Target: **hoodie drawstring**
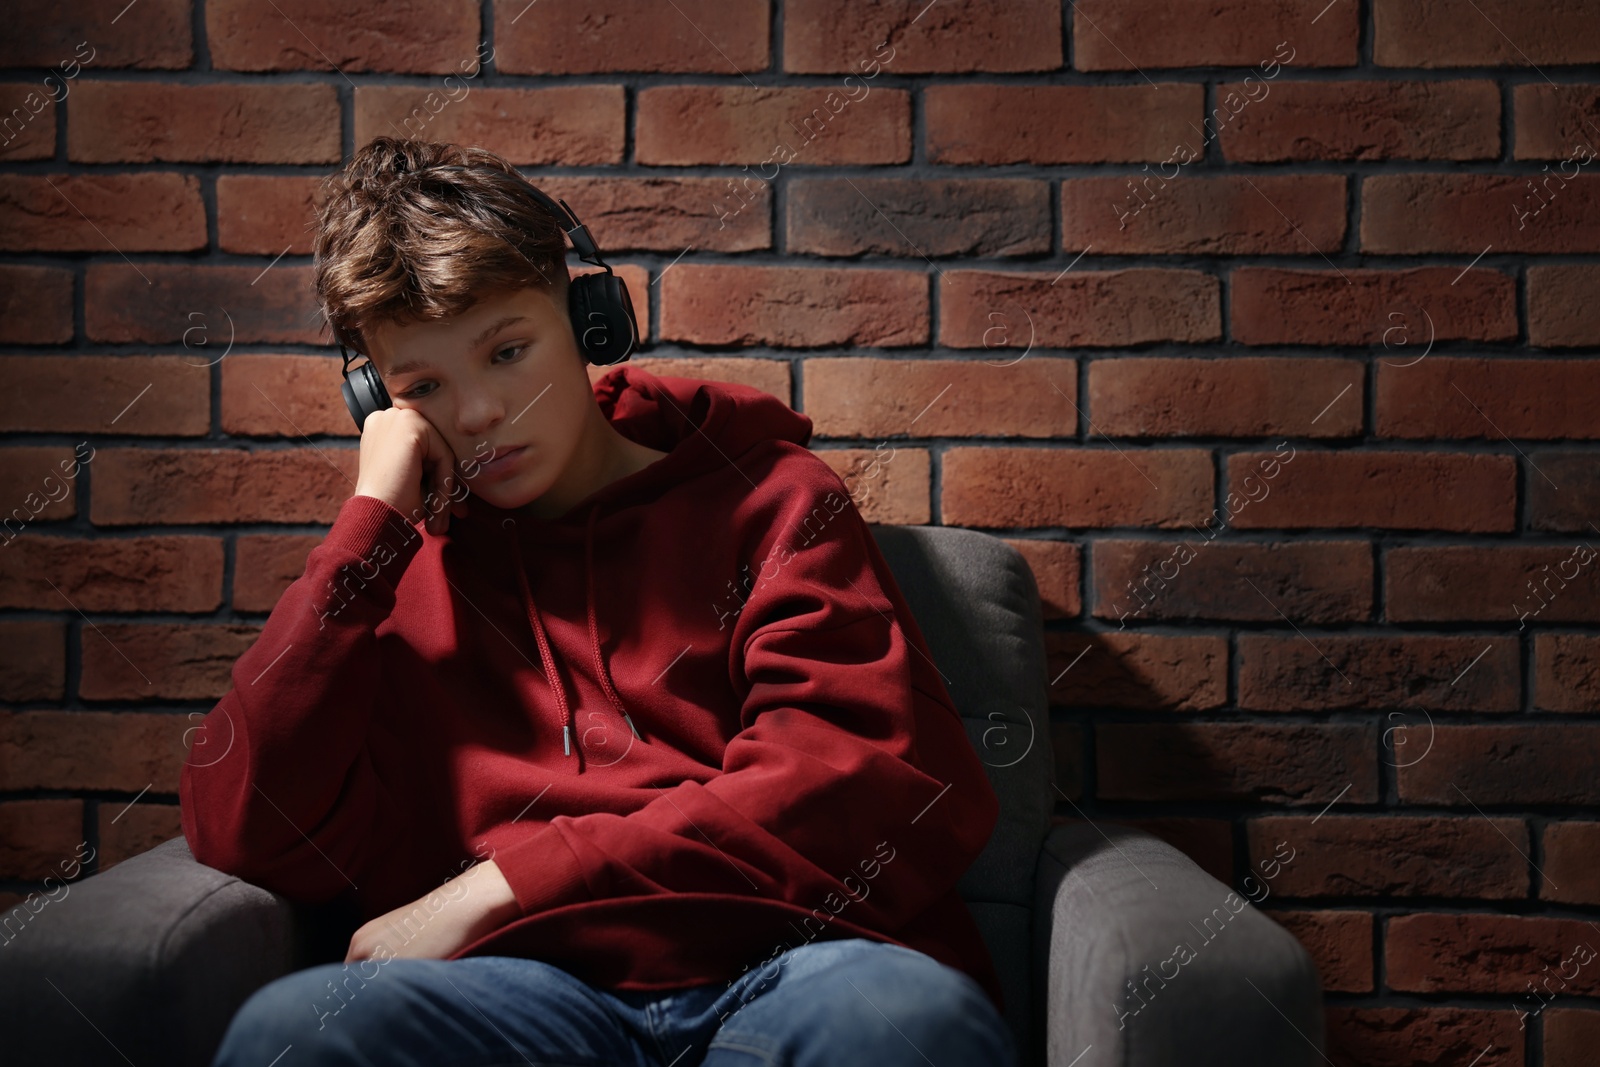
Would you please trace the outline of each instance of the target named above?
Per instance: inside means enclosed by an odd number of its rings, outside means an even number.
[[[531,592],[519,540],[514,530],[511,536],[518,577],[531,624],[534,630],[547,682],[561,710],[564,754],[572,756],[572,710],[556,667],[555,660],[540,612]],[[593,532],[600,505],[597,501],[589,511],[585,536],[585,577],[588,627],[594,664],[602,687],[608,699],[626,722],[636,738],[641,736],[614,687],[604,660],[599,643],[594,595],[593,560]]]

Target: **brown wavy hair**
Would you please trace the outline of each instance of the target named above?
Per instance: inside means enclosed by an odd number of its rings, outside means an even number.
[[[319,185],[314,245],[314,289],[335,341],[365,355],[368,332],[376,324],[434,321],[460,314],[489,293],[530,286],[546,289],[565,309],[569,282],[565,238],[553,213],[527,191],[527,183],[503,157],[480,147],[379,136],[360,149],[343,168],[325,177]],[[464,171],[438,171],[441,166],[464,166]]]

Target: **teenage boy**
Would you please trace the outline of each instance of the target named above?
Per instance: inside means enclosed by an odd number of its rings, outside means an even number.
[[[987,843],[999,803],[891,573],[839,476],[807,449],[811,420],[755,388],[616,368],[591,384],[569,306],[563,230],[508,162],[482,149],[380,137],[325,183],[315,249],[317,295],[339,340],[372,360],[390,404],[364,417],[355,490],[232,674],[233,688],[204,719],[179,785],[184,834],[199,861],[303,902],[353,901],[362,919],[344,959],[283,976],[254,993],[232,1019],[214,1063],[344,1064],[1014,1063],[993,963],[955,883]]]

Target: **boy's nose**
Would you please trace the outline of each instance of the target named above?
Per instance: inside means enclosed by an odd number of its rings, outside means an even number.
[[[505,406],[498,398],[488,394],[464,396],[457,410],[456,422],[458,431],[465,436],[481,435],[500,422],[504,415]]]

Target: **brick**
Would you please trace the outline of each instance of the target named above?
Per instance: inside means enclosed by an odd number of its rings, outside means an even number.
[[[675,0],[675,7],[638,0],[544,0],[537,4],[515,8],[519,13],[512,19],[512,5],[497,5],[494,60],[498,74],[609,74],[625,71],[727,75],[767,70],[770,66],[769,7],[758,0]]]
[[[808,360],[805,367],[804,408],[818,437],[989,436],[1072,437],[1076,432],[1076,360],[1039,357],[1002,369],[966,360],[900,360],[853,358]]]
[[[1534,881],[1538,897],[1543,900],[1590,906],[1600,904],[1600,865],[1595,864],[1595,857],[1600,854],[1600,822],[1587,821],[1552,821],[1545,825],[1542,836],[1543,848],[1542,876],[1536,873]]]
[[[1541,451],[1528,453],[1525,479],[1528,501],[1528,528],[1534,531],[1590,534],[1594,532],[1592,502],[1600,497],[1600,456],[1592,452]]]
[[[1261,529],[1378,527],[1387,530],[1451,530],[1465,533],[1515,530],[1515,460],[1507,455],[1407,452],[1333,452],[1302,449],[1277,464],[1278,477],[1262,476],[1283,453],[1241,453],[1227,456],[1226,486],[1229,524],[1238,528]],[[1252,478],[1266,490],[1262,497],[1246,483]]]
[[[172,838],[183,836],[179,804],[136,803],[129,805],[116,801],[103,801],[98,804],[99,845],[97,874],[124,860],[140,854]]]
[[[1595,937],[1592,925],[1584,920],[1515,915],[1458,913],[1422,913],[1392,916],[1386,923],[1386,976],[1391,990],[1418,993],[1488,993],[1513,995],[1513,1026],[1522,1012],[1535,1012],[1552,994],[1593,995],[1600,989],[1600,967],[1580,965],[1595,954],[1581,948]]]
[[[851,256],[874,253],[918,259],[940,256],[1001,256],[1047,254],[1050,249],[1049,189],[1047,183],[1029,179],[908,180],[855,178],[851,179],[795,179],[788,184],[785,245],[789,253],[829,256]]]
[[[1174,159],[1175,144],[1204,138],[1198,127],[1204,108],[1203,86],[1190,83],[1166,83],[1158,85],[1049,85],[982,84],[966,83],[928,86],[923,92],[927,162],[946,165],[1053,164],[1116,162],[1157,162]],[[1191,155],[1204,152],[1191,146]]]
[[[1513,105],[1516,117],[1516,136],[1513,146],[1513,157],[1519,160],[1568,160],[1567,166],[1557,169],[1569,177],[1577,173],[1578,168],[1592,162],[1600,140],[1600,126],[1593,116],[1600,115],[1600,83],[1551,85],[1542,83],[1525,83],[1512,86]]]
[[[207,247],[206,219],[197,176],[143,171],[139,173],[25,174],[0,175],[0,232],[4,232],[8,251],[124,253],[158,251],[194,251]],[[119,268],[134,273],[135,267]]]
[[[1196,358],[1123,357],[1090,361],[1088,369],[1088,407],[1095,434],[1136,437],[1199,436],[1250,437],[1273,436],[1348,437],[1360,434],[1364,427],[1362,405],[1364,369],[1360,363],[1343,359],[1258,357]]]
[[[160,698],[182,700],[218,700],[230,690],[232,664],[251,646],[262,628],[252,625],[102,624],[82,634],[82,675],[78,692],[84,700],[134,700]]]
[[[1316,16],[1317,25],[1309,26],[1308,5],[1287,0],[1213,0],[1202,10],[1174,6],[1159,0],[1081,0],[1073,5],[1073,68],[1077,70],[1131,70],[1204,66],[1259,66],[1271,77],[1278,63],[1294,67],[1353,67],[1358,60],[1359,14],[1356,4],[1336,4]]]
[[[5,359],[7,387],[0,395],[0,430],[78,433],[156,434],[166,436],[199,436],[209,432],[209,377],[202,362],[175,356],[67,356],[10,356]]]
[[[1248,847],[1258,886],[1276,897],[1441,897],[1479,899],[1519,899],[1528,897],[1528,829],[1522,818],[1414,817],[1328,814],[1315,817],[1269,816],[1250,820],[1247,826]],[[1291,859],[1283,860],[1279,843],[1289,846]]]
[[[67,519],[76,515],[76,478],[86,463],[92,463],[97,452],[85,441],[73,447],[59,446],[11,447],[0,450],[0,548],[10,544],[31,522]]]
[[[1163,341],[1194,343],[1221,340],[1220,286],[1216,276],[1199,271],[1133,268],[1113,271],[1041,273],[953,270],[940,272],[940,342],[949,347],[993,349],[996,362],[1022,359],[1034,347],[1124,347]]]
[[[91,517],[96,525],[258,522],[331,524],[358,481],[358,449],[321,447],[248,451],[237,449],[104,449],[99,455]]]
[[[1589,0],[1553,5],[1529,5],[1512,0],[1373,0],[1373,61],[1379,66],[1421,67],[1500,66],[1520,67],[1600,62],[1600,23]]]
[[[1080,545],[1059,540],[1032,538],[1027,539],[1005,538],[1006,542],[1023,556],[1033,574],[1040,599],[1043,620],[1075,618],[1082,612],[1082,601],[1079,591],[1083,551]]]
[[[40,345],[69,343],[73,336],[73,308],[74,276],[72,271],[55,267],[14,264],[0,266],[0,343]]]
[[[1045,646],[1051,684],[1047,693],[1053,706],[1099,710],[1110,709],[1192,712],[1218,708],[1226,702],[1228,651],[1225,638],[1206,635],[1174,636],[1138,633],[1098,633],[1093,635],[1046,633]]]
[[[1600,429],[1592,415],[1600,400],[1600,366],[1587,359],[1502,359],[1435,356],[1408,366],[1384,366],[1378,372],[1376,396],[1377,432],[1384,437],[1434,440],[1439,438],[1534,439],[1600,438]]]
[[[985,528],[1154,526],[1169,529],[1189,526],[1205,517],[1212,495],[1213,464],[1209,452],[1197,449],[1162,449],[1141,452],[1136,459],[1113,449],[975,447],[948,449],[942,459],[941,519],[944,524]]]
[[[1541,176],[1458,174],[1381,174],[1366,178],[1362,185],[1361,251],[1371,254],[1461,253],[1475,255],[1491,247],[1497,252],[1574,253],[1591,251],[1600,240],[1600,180],[1580,175],[1578,181],[1554,171]]]
[[[1238,707],[1264,711],[1359,711],[1400,705],[1454,711],[1508,712],[1520,710],[1521,672],[1516,637],[1400,635],[1352,636],[1320,633],[1309,635],[1241,634],[1238,638]]]
[[[64,875],[63,864],[71,864],[87,852],[78,848],[83,839],[83,801],[78,799],[28,799],[0,802],[0,878],[39,880],[52,874],[60,882]]]
[[[1385,590],[1386,615],[1389,622],[1487,621],[1522,630],[1529,623],[1590,622],[1600,614],[1600,565],[1594,565],[1596,552],[1562,544],[1494,546],[1424,546],[1392,548],[1387,554]],[[1472,575],[1472,581],[1461,581],[1462,575]]]
[[[668,166],[760,163],[763,168],[797,162],[807,165],[907,163],[911,158],[910,93],[904,89],[876,88],[852,99],[843,88],[822,84],[810,86],[664,85],[639,89],[636,100],[635,161],[646,166]]]
[[[103,790],[135,793],[148,788],[157,793],[177,793],[180,768],[186,756],[187,732],[197,728],[204,714],[68,711],[0,712],[0,789]]]
[[[1449,81],[1282,81],[1266,86],[1265,95],[1240,83],[1220,83],[1215,90],[1219,98],[1232,91],[1265,105],[1245,108],[1218,134],[1225,158],[1233,162],[1425,160],[1499,159],[1501,108],[1499,85],[1487,78]]]
[[[218,247],[224,251],[248,255],[311,254],[313,250],[315,195],[321,178],[312,177],[243,174],[222,174],[216,180]]]
[[[1549,1008],[1543,1014],[1543,1067],[1590,1067],[1596,1046],[1600,1046],[1600,1011],[1578,1008]]]
[[[930,523],[931,461],[927,449],[891,446],[887,449],[817,449],[814,454],[825,461],[844,482],[855,505],[869,523],[915,525]]]
[[[1502,804],[1533,805],[1595,805],[1600,802],[1600,785],[1592,771],[1600,757],[1600,726],[1540,723],[1536,730],[1524,725],[1438,725],[1431,728],[1432,744],[1425,758],[1398,768],[1398,797],[1405,804],[1434,804],[1462,807]]]
[[[1330,1004],[1326,1009],[1326,1046],[1330,1064],[1360,1064],[1364,1067],[1413,1067],[1418,1064],[1478,1063],[1498,1067],[1523,1067],[1525,1038],[1516,1014],[1509,1010],[1420,1005],[1401,1007],[1358,1007]]]
[[[60,74],[55,74],[47,80],[34,84],[17,81],[0,83],[0,148],[0,161],[11,162],[54,158],[56,149],[57,97],[62,91]]]
[[[928,343],[929,303],[927,276],[916,271],[680,264],[661,275],[661,339],[704,345],[767,344],[784,347],[863,346],[902,346]]]
[[[237,540],[233,587],[233,608],[240,612],[270,612],[290,584],[304,574],[306,557],[324,538],[318,535],[241,534]]]
[[[1536,636],[1534,647],[1534,708],[1545,711],[1589,713],[1600,711],[1600,636],[1581,634],[1541,633]]]
[[[1329,724],[1179,723],[1151,724],[1101,724],[1096,727],[1099,800],[1206,800],[1325,806],[1337,796],[1344,803],[1375,803],[1378,798],[1377,764],[1373,757],[1376,735],[1370,726],[1349,723]]]
[[[1539,347],[1600,346],[1600,303],[1593,300],[1593,294],[1600,290],[1600,265],[1561,264],[1557,265],[1532,265],[1527,268],[1527,312],[1529,343]]]
[[[67,137],[68,158],[79,163],[145,162],[264,163],[294,164],[337,163],[340,159],[340,106],[334,85],[298,82],[185,84],[127,80],[105,81],[88,80],[76,88]]]
[[[606,254],[622,250],[661,251],[675,255],[691,247],[699,251],[740,252],[772,248],[772,181],[758,171],[737,177],[679,178],[530,177],[540,190],[570,205]]]
[[[20,703],[34,701],[60,701],[64,693],[66,628],[60,621],[30,620],[0,621],[0,648],[7,650],[0,660],[0,701]]]
[[[1124,825],[1145,831],[1176,847],[1220,882],[1231,883],[1233,876],[1233,847],[1231,823],[1218,819],[1172,818],[1130,819],[1116,819],[1116,825]]]
[[[1373,917],[1371,913],[1339,910],[1305,911],[1288,911],[1279,909],[1265,912],[1268,916],[1291,932],[1312,955],[1323,992],[1369,993],[1373,991]]]
[[[15,5],[8,11],[7,32],[0,40],[0,67],[53,67],[57,80],[79,78],[85,69],[99,70],[127,68],[181,70],[194,65],[191,0],[147,0],[125,18],[118,17],[126,6],[125,0],[87,0],[62,9],[43,5]]]
[[[215,69],[245,71],[335,70],[344,73],[375,71],[422,74],[455,74],[463,63],[476,63],[481,28],[478,5],[472,0],[443,0],[425,5],[389,4],[374,0],[325,6],[313,0],[276,0],[265,8],[246,0],[207,0],[205,11],[211,64]]]
[[[597,165],[622,163],[625,134],[625,95],[621,85],[572,85],[543,88],[476,88],[458,99],[443,98],[434,86],[363,85],[354,90],[355,143],[362,146],[376,136],[413,137],[464,144],[492,144],[496,152],[515,165]]]
[[[187,536],[160,536],[129,538],[69,538],[31,535],[19,538],[9,551],[0,554],[0,608],[35,608],[47,602],[61,606],[62,595],[75,610],[137,612],[159,611],[210,612],[221,604],[223,553],[220,538]]]
[[[1201,176],[1146,166],[1140,174],[1064,179],[1061,188],[1062,243],[1064,248],[1093,248],[1100,254],[1162,254],[1185,253],[1210,255],[1303,254],[1340,248],[1346,232],[1346,178],[1334,174]]]
[[[879,5],[863,5],[843,0],[796,0],[785,5],[783,70],[790,73],[835,73],[861,71],[872,78],[880,65],[900,74],[1053,71],[1063,66],[1061,9],[1053,0],[1021,0],[1001,6],[982,0],[956,0],[912,17],[914,8],[889,10]]]
[[[183,344],[190,350],[183,358],[198,365],[220,362],[232,343],[323,344],[321,313],[316,306],[311,280],[312,268],[279,264],[266,267],[145,262],[137,267],[109,262],[88,264],[85,279],[85,319],[88,338],[96,342]]]
[[[1217,620],[1279,623],[1286,615],[1300,625],[1329,625],[1365,621],[1372,617],[1373,560],[1371,546],[1364,541],[1300,541],[1288,543],[1217,542],[1202,534],[1179,541],[1097,540],[1093,546],[1094,616],[1104,619],[1135,622]]]
[[[226,434],[295,438],[307,435],[336,435],[354,438],[360,436],[341,395],[341,361],[336,355],[234,354],[222,363],[221,426]]]
[[[1414,356],[1400,346],[1425,347],[1423,340],[1513,341],[1517,335],[1514,280],[1504,273],[1484,268],[1462,269],[1452,266],[1386,270],[1347,269],[1336,271],[1243,268],[1232,271],[1230,319],[1234,341],[1249,345],[1386,345],[1395,353],[1395,362],[1409,362]]]

